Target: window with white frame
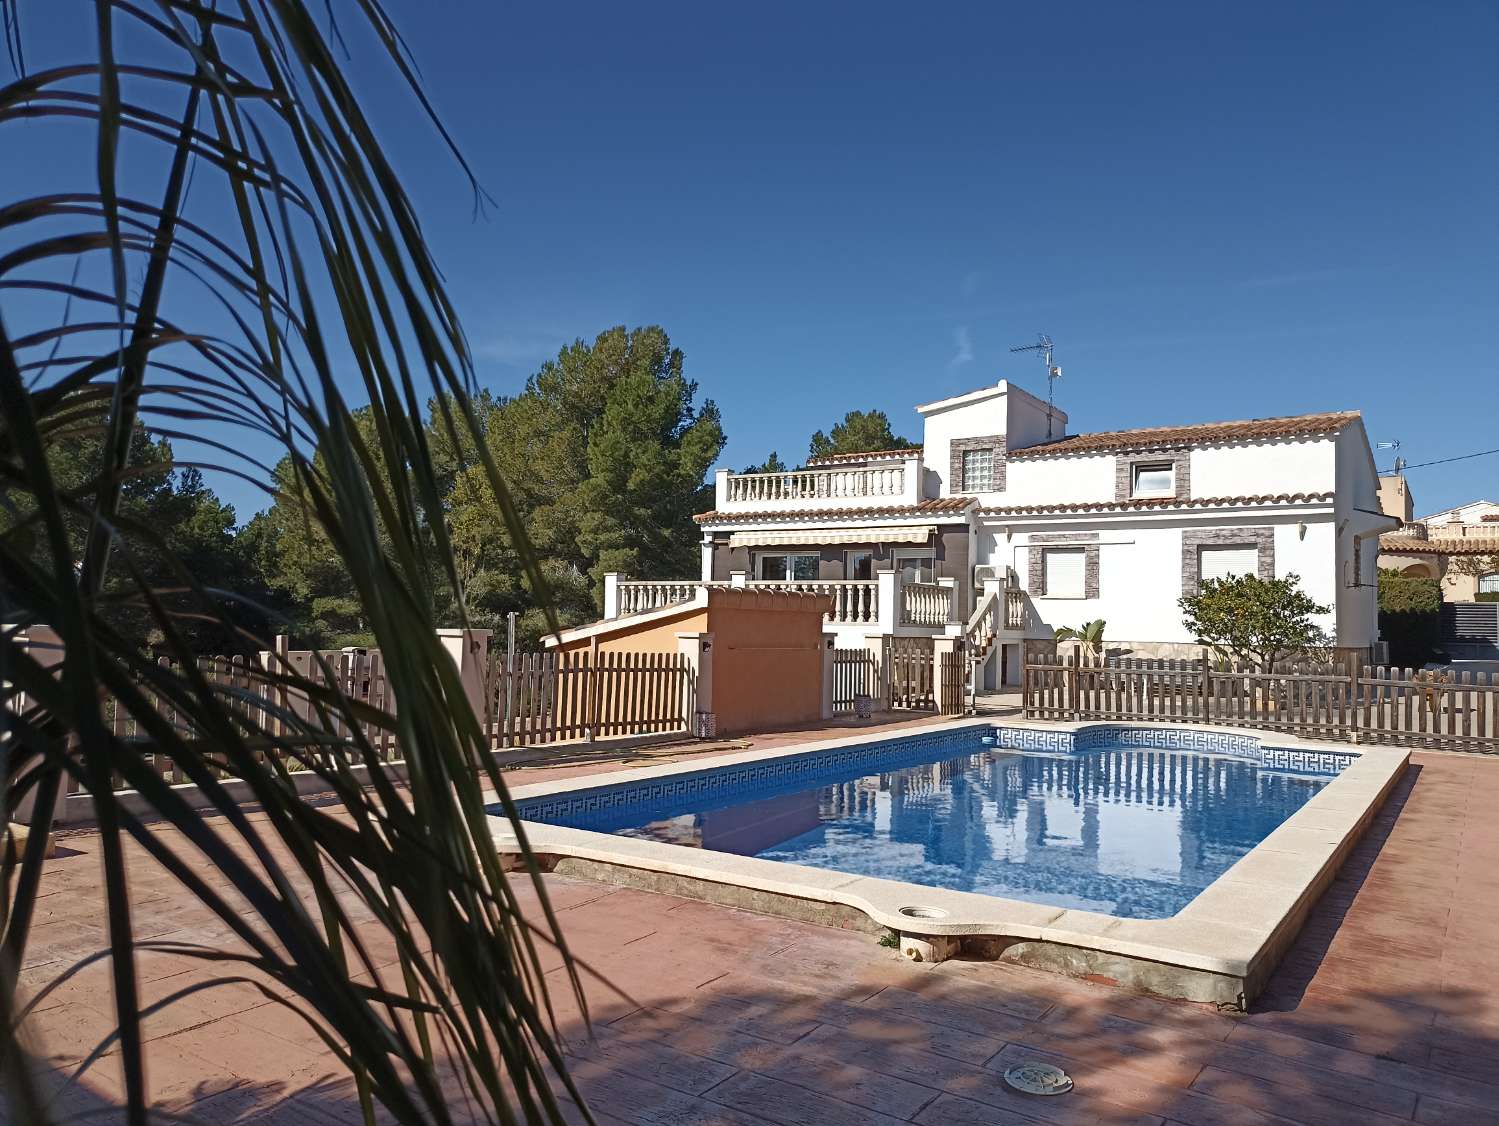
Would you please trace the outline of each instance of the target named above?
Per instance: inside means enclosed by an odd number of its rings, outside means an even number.
[[[962,452],[962,487],[964,492],[984,492],[991,491],[993,486],[994,453],[993,449],[975,449]]]
[[[1198,567],[1199,581],[1258,574],[1258,546],[1253,544],[1238,545],[1206,545],[1199,548]]]
[[[1173,462],[1145,462],[1132,465],[1132,495],[1136,497],[1151,497],[1172,496],[1175,492],[1175,468]]]
[[[1044,548],[1043,555],[1045,598],[1085,598],[1086,576],[1086,551],[1082,548]]]
[[[790,553],[763,553],[757,556],[757,578],[764,581],[808,581],[818,579],[820,568],[818,554]]]
[[[1492,572],[1480,576],[1478,580],[1478,593],[1499,595],[1499,572]]]

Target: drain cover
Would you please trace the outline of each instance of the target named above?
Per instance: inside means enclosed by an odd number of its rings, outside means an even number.
[[[1040,1062],[1028,1062],[1006,1070],[1004,1074],[1005,1083],[1016,1090],[1027,1094],[1048,1096],[1064,1094],[1072,1089],[1072,1079],[1058,1067]]]

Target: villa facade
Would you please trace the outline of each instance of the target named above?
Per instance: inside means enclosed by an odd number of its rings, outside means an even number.
[[[1249,572],[1266,577],[1297,574],[1306,593],[1330,608],[1321,624],[1340,648],[1368,654],[1377,641],[1376,538],[1400,523],[1380,511],[1375,467],[1360,415],[1348,412],[1068,435],[1066,413],[1005,380],[993,386],[919,406],[925,438],[920,448],[811,459],[804,469],[772,474],[717,473],[715,509],[701,514],[701,583],[819,591],[834,599],[827,625],[839,646],[861,646],[883,636],[963,636],[984,655],[984,684],[1017,683],[1024,642],[1051,639],[1054,629],[1104,618],[1108,650],[1134,656],[1196,655],[1177,601],[1205,578]],[[606,613],[614,617],[682,599],[693,583],[634,583],[613,575],[606,587]]]

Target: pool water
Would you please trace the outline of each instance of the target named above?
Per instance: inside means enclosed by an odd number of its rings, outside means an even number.
[[[1254,761],[1197,752],[1107,745],[1068,753],[985,749],[975,732],[933,761],[863,774],[845,766],[845,778],[793,778],[748,794],[646,795],[591,815],[581,827],[849,873],[1140,919],[1171,917],[1328,783],[1332,776],[1267,769]]]

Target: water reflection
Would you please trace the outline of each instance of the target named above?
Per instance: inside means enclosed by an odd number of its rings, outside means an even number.
[[[1171,916],[1319,790],[1327,779],[1260,771],[1254,764],[1196,754],[1132,748],[1053,756],[1000,751],[978,753],[769,798],[661,818],[617,832],[841,871],[1139,918]]]

